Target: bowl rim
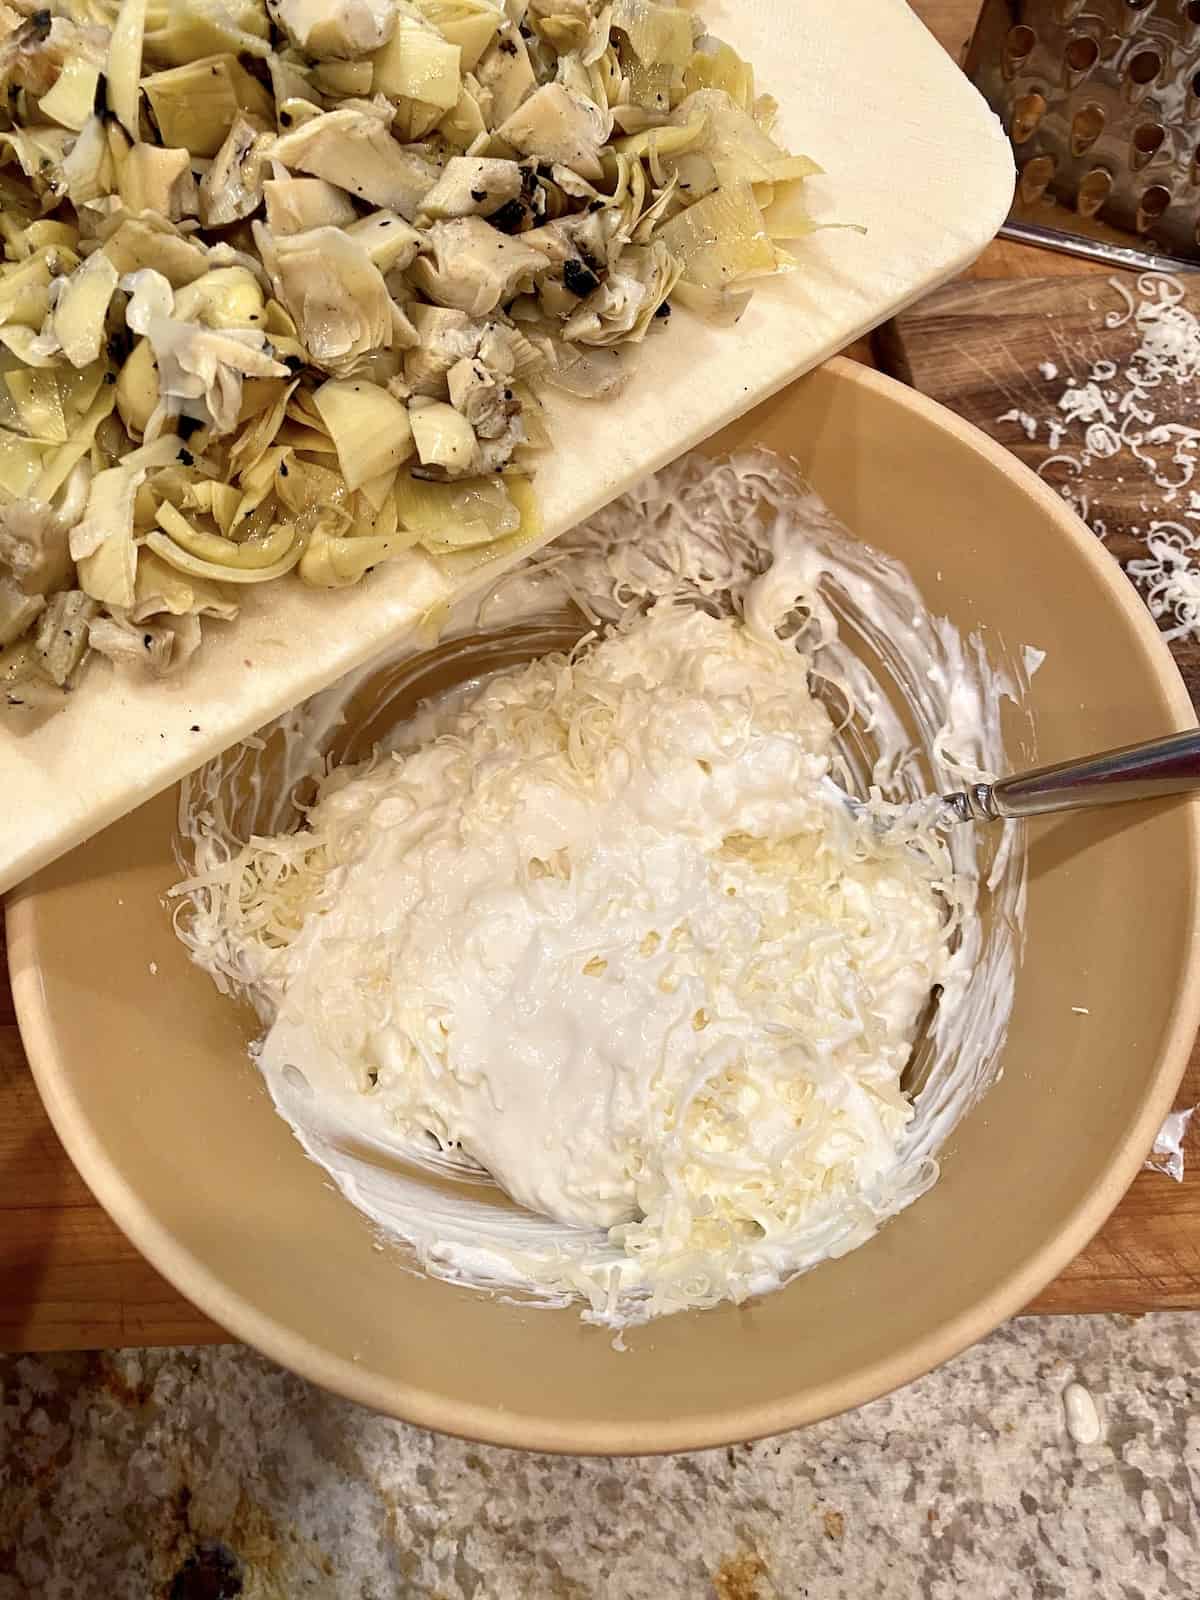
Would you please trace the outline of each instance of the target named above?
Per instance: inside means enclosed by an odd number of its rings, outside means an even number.
[[[1191,848],[1187,862],[1188,936],[1179,953],[1181,980],[1166,1022],[1165,1041],[1138,1113],[1095,1181],[1062,1226],[1031,1257],[935,1332],[910,1339],[881,1359],[837,1381],[768,1402],[696,1413],[685,1419],[639,1423],[572,1422],[460,1401],[428,1388],[378,1378],[316,1344],[231,1290],[160,1223],[105,1154],[60,1069],[37,954],[38,876],[27,881],[10,896],[6,914],[11,978],[22,1041],[47,1113],[71,1159],[108,1215],[163,1277],[233,1337],[330,1392],[399,1420],[477,1443],[545,1452],[607,1456],[674,1453],[715,1447],[780,1434],[876,1400],[941,1365],[1018,1313],[1084,1248],[1112,1212],[1138,1171],[1172,1104],[1200,1028],[1200,803],[1184,803]],[[1178,731],[1196,727],[1196,716],[1179,670],[1148,610],[1102,544],[1037,475],[1004,447],[954,412],[894,379],[840,355],[818,369],[916,415],[1016,482],[1050,519],[1128,619]]]

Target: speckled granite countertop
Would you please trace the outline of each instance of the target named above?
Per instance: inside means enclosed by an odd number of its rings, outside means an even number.
[[[376,1417],[325,1395],[240,1348],[0,1359],[0,1600],[425,1600],[1030,1600],[1197,1600],[1200,1582],[1200,1312],[1148,1316],[1017,1320],[934,1375],[853,1414],[771,1442],[689,1456],[612,1462],[513,1454],[452,1441]],[[1067,1429],[1062,1396],[1067,1382],[1081,1381],[1100,1409],[1101,1439],[1079,1444]]]

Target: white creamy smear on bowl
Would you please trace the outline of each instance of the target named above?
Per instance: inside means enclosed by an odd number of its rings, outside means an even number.
[[[182,817],[191,852],[179,926],[194,954],[224,988],[249,994],[269,1029],[257,1057],[279,1111],[347,1196],[438,1275],[556,1303],[582,1294],[590,1317],[617,1324],[758,1293],[863,1242],[936,1179],[936,1150],[995,1073],[1012,997],[1025,872],[1017,837],[938,827],[932,794],[978,780],[1003,761],[999,704],[1019,691],[981,649],[929,614],[904,569],[848,537],[775,459],[758,454],[716,468],[699,456],[674,466],[452,619],[448,639],[558,618],[573,600],[581,645],[480,676],[464,652],[464,686],[429,703],[367,761],[326,771],[325,755],[347,705],[378,665],[206,770],[185,789]],[[319,783],[301,826],[286,798],[306,775]]]

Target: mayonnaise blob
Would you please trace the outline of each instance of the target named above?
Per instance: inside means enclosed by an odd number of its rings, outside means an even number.
[[[249,996],[267,1028],[257,1059],[280,1113],[345,1194],[437,1275],[554,1304],[582,1295],[588,1317],[616,1325],[759,1293],[861,1243],[932,1184],[943,1140],[995,1075],[1012,999],[1025,878],[1020,836],[944,827],[936,796],[1003,765],[999,703],[1019,691],[980,646],[931,616],[900,565],[850,538],[777,459],[760,453],[720,465],[688,457],[453,615],[437,654],[462,680],[405,718],[367,760],[329,767],[347,707],[368,700],[375,724],[424,681],[412,662],[377,663],[196,775],[180,806],[189,875],[177,920],[182,937],[223,989]],[[516,629],[536,658],[512,665]]]

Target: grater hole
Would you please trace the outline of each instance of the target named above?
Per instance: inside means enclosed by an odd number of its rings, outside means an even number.
[[[1040,93],[1033,92],[1020,96],[1013,104],[1011,135],[1014,144],[1022,144],[1034,133],[1047,109],[1047,102]]]
[[[1045,193],[1054,175],[1056,162],[1050,155],[1040,155],[1030,160],[1022,170],[1019,186],[1020,197],[1023,203],[1032,204],[1041,199]]]
[[[1080,214],[1087,217],[1095,216],[1106,201],[1113,186],[1113,175],[1104,168],[1092,168],[1080,182],[1077,194],[1077,209]]]
[[[1138,126],[1134,131],[1132,138],[1132,164],[1135,170],[1139,170],[1148,164],[1158,153],[1166,138],[1166,129],[1159,123],[1147,122]]]
[[[1081,74],[1090,71],[1099,58],[1100,48],[1096,40],[1088,35],[1077,35],[1067,42],[1064,54],[1065,63],[1072,73]]]
[[[1171,193],[1164,185],[1152,185],[1143,192],[1139,202],[1136,221],[1136,229],[1138,233],[1144,233],[1165,214],[1171,203],[1172,197]]]
[[[1005,46],[1005,57],[1010,64],[1016,65],[1028,59],[1036,44],[1036,35],[1033,29],[1026,25],[1017,25],[1012,28],[1007,36]]]
[[[1149,84],[1156,79],[1162,68],[1162,58],[1156,50],[1147,48],[1138,51],[1130,59],[1127,69],[1127,75],[1130,82],[1140,87]]]
[[[1086,152],[1100,136],[1105,126],[1105,114],[1103,108],[1095,102],[1089,102],[1078,110],[1073,119],[1071,129],[1071,144],[1072,154],[1077,157]]]

